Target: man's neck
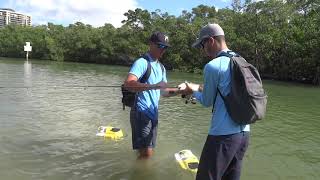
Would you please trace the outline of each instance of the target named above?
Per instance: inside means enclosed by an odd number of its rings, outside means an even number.
[[[218,49],[217,53],[222,51],[228,49],[227,45],[225,44],[227,43],[221,43],[220,47]]]
[[[223,51],[228,50],[228,48],[226,44],[224,43],[219,47],[218,51],[215,52],[215,57],[217,57],[220,52]]]
[[[159,60],[149,51],[148,53],[152,59],[152,60],[157,61]]]

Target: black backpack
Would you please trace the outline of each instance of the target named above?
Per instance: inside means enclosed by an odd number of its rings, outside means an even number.
[[[123,110],[125,110],[125,106],[129,107],[133,107],[134,105],[135,100],[137,92],[132,92],[124,88],[124,84],[122,84],[121,87],[122,94],[122,98]],[[148,55],[145,54],[142,56],[141,57],[147,60],[148,64],[147,69],[143,76],[138,80],[141,83],[146,83],[149,78],[151,71],[151,65],[150,60]],[[159,61],[162,70],[162,74],[164,72],[164,68],[162,64]]]
[[[267,96],[263,88],[261,79],[258,70],[254,66],[247,62],[244,58],[237,54],[235,55],[230,54],[231,51],[221,53],[218,57],[225,56],[230,57],[231,88],[230,94],[223,96],[218,88],[218,92],[224,101],[227,111],[231,118],[237,123],[241,125],[251,124],[265,117],[267,100]]]
[[[134,105],[135,99],[137,92],[132,92],[124,88],[124,84],[122,84],[121,87],[122,94],[122,98],[123,110],[125,110],[125,106],[129,107],[133,107]],[[145,54],[141,57],[145,59],[146,59],[148,63],[146,72],[144,74],[138,81],[141,83],[145,83],[148,79],[150,75],[151,71],[151,64],[149,58],[150,57]]]

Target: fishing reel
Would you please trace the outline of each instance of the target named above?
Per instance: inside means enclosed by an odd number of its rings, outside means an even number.
[[[192,104],[196,104],[196,98],[194,96],[190,95],[186,95],[182,94],[181,97],[186,99],[185,102],[185,104],[191,103]]]
[[[186,100],[185,99],[185,104],[191,103],[192,104],[196,104],[196,98],[191,94],[189,95],[183,94],[182,93],[181,98],[185,98]],[[179,85],[178,88],[179,89],[185,89],[187,85],[188,82],[186,80],[185,82]]]

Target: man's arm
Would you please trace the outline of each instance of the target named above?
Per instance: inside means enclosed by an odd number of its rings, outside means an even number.
[[[161,91],[161,95],[164,97],[170,97],[175,96],[181,94],[182,94],[183,91],[178,88],[166,88],[162,90]]]
[[[213,103],[215,96],[216,92],[217,84],[216,80],[217,76],[213,67],[207,64],[204,69],[204,84],[202,85],[192,83],[188,83],[188,82],[180,84],[179,87],[183,90],[182,94],[188,95],[193,94],[194,97],[203,105],[207,107],[211,106]]]
[[[212,105],[216,95],[218,82],[217,83],[218,77],[218,70],[213,66],[209,64],[207,64],[204,69],[204,82],[203,86],[199,85],[198,90],[199,91],[193,91],[193,96],[203,105],[207,107],[209,107]]]
[[[158,89],[162,89],[166,88],[166,83],[162,81],[156,84],[150,84],[142,83],[138,82],[138,77],[133,74],[129,73],[127,78],[124,82],[124,88],[130,91],[134,92],[138,92],[147,90]]]

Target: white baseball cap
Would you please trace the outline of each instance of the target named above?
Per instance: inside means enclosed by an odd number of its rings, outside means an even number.
[[[210,37],[220,36],[224,36],[224,32],[222,28],[217,24],[209,24],[205,26],[200,30],[199,36],[196,41],[192,44],[192,47],[199,48],[201,47],[200,44],[203,40],[204,39]]]

